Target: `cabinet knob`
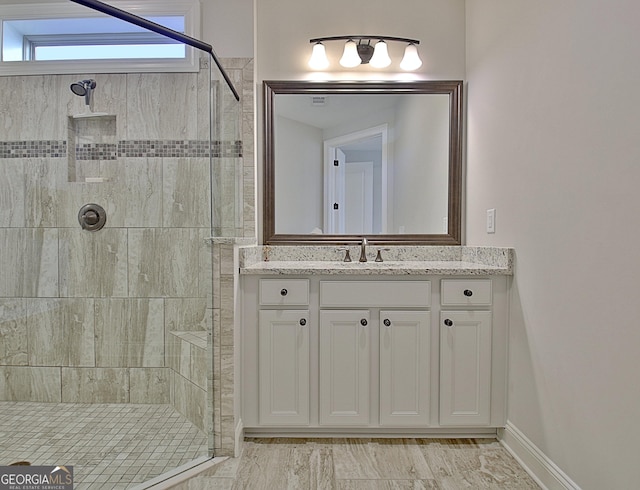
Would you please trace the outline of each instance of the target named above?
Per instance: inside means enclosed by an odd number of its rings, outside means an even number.
[[[452,327],[453,325],[453,321],[450,319],[445,319],[444,321],[444,325],[448,327]]]
[[[473,295],[473,291],[468,289],[465,289],[463,292],[464,295],[468,297],[471,297]]]
[[[302,326],[306,326],[307,322],[308,321],[304,318],[303,318],[299,320],[299,324]]]
[[[366,319],[364,318],[360,320],[360,323],[363,327],[368,325],[368,323]]]
[[[384,319],[383,322],[384,326],[389,327],[391,326],[391,321],[388,319]]]
[[[286,296],[288,294],[288,290],[284,288],[280,291],[281,296]]]

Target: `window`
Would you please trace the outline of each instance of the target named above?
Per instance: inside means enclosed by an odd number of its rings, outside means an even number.
[[[48,73],[125,72],[156,71],[198,71],[197,50],[161,35],[73,3],[11,5],[0,8],[0,75]],[[179,2],[163,0],[152,0],[129,5],[124,1],[111,0],[109,4],[195,38],[199,33],[199,5],[197,0],[186,0]]]

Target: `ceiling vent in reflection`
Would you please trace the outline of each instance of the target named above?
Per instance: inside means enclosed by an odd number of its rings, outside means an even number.
[[[326,97],[324,96],[312,96],[311,99],[311,105],[314,106],[325,106],[327,102]]]

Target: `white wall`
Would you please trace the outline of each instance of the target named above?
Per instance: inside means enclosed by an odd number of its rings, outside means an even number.
[[[449,95],[436,96],[430,95],[409,102],[405,99],[403,104],[397,109],[396,126],[396,140],[394,148],[393,169],[394,223],[398,233],[398,226],[403,226],[406,233],[443,233],[443,218],[448,215],[449,107]],[[411,164],[420,161],[420,166]]]
[[[323,178],[323,145],[322,130],[284,117],[277,117],[276,124],[278,129],[275,133],[274,141],[278,156],[278,172],[275,176],[276,234],[295,234],[310,233],[316,228],[323,229],[323,212],[322,208],[324,183]]]
[[[552,0],[476,0],[467,2],[468,153],[467,166],[467,240],[474,245],[514,246],[517,256],[510,343],[509,419],[582,489],[637,489],[640,475],[637,442],[640,437],[640,385],[637,381],[640,352],[640,309],[637,294],[640,283],[640,217],[640,122],[639,3],[635,0],[567,0],[560,2]],[[486,209],[496,207],[496,233],[488,236],[484,230]]]
[[[202,21],[201,29],[203,41],[211,44],[217,55],[222,58],[254,58],[254,24],[253,20],[254,0],[200,0]]]

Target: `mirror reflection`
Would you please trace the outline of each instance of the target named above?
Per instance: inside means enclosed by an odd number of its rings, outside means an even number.
[[[375,88],[367,82],[265,82],[266,126],[265,159],[265,243],[330,241],[343,243],[353,237],[368,236],[380,243],[401,241],[447,243],[459,242],[459,108],[459,82],[430,82],[378,83]],[[447,88],[427,84],[453,84]]]

